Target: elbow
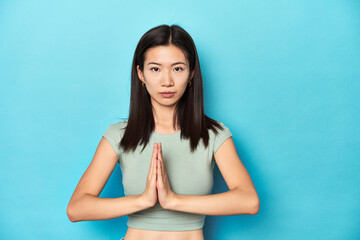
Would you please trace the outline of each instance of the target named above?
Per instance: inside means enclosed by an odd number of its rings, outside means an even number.
[[[240,193],[239,200],[240,205],[239,207],[238,214],[254,215],[258,214],[260,207],[260,201],[258,196],[255,190],[253,191],[236,190],[239,191],[239,195]]]
[[[254,215],[258,214],[260,207],[260,201],[258,196],[256,194],[256,197],[253,202],[251,208],[250,212],[249,213],[250,215]]]
[[[66,211],[68,218],[71,222],[78,222],[77,218],[76,220],[76,215],[74,211],[74,207],[69,203],[67,207]]]

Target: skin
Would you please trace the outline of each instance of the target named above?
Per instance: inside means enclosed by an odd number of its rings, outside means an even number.
[[[162,153],[161,144],[155,142],[147,179],[146,187],[142,195],[119,197],[121,198],[102,198],[98,197],[117,164],[118,158],[110,144],[105,138],[101,139],[92,161],[80,180],[68,204],[67,212],[69,219],[73,222],[89,220],[96,220],[109,219],[127,215],[154,206],[158,201],[164,209],[207,215],[238,215],[243,214],[254,215],[258,213],[260,205],[259,199],[249,174],[238,156],[232,137],[226,139],[214,154],[215,161],[230,191],[217,194],[207,195],[183,195],[175,194],[171,189]],[[177,129],[173,129],[172,122],[173,113],[177,103],[185,91],[188,83],[193,77],[194,73],[189,71],[187,59],[181,50],[173,45],[168,46],[161,46],[148,49],[145,60],[143,73],[137,66],[139,79],[146,84],[146,88],[151,97],[151,102],[154,108],[155,132],[163,134],[170,134],[180,130],[177,125]],[[128,227],[125,237],[126,240],[136,240],[140,239],[153,240],[204,240],[202,229],[187,231],[152,231]],[[161,91],[171,91],[176,93],[172,98],[165,98],[160,95]],[[171,65],[177,62],[184,62],[185,64]],[[161,65],[147,63],[155,62]]]
[[[153,108],[153,112],[155,123],[155,132],[165,134],[176,132],[180,128],[174,129],[172,128],[173,115],[177,102],[179,101],[186,89],[188,84],[193,77],[194,71],[190,73],[189,64],[184,54],[180,49],[173,45],[168,46],[159,46],[148,49],[145,55],[144,68],[142,72],[137,65],[137,70],[138,76],[143,83],[145,83],[146,88],[150,96]],[[165,98],[159,93],[164,91],[176,92],[174,96],[170,98]],[[185,64],[177,63],[181,62]]]

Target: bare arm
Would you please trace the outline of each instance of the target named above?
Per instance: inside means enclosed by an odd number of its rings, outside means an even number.
[[[232,138],[228,138],[219,148],[215,154],[214,157],[221,172],[230,190],[223,193],[208,195],[183,195],[175,194],[172,201],[167,208],[173,210],[206,215],[232,215],[247,214],[254,215],[258,213],[260,205],[260,202],[254,186],[248,173],[239,158],[236,151]]]
[[[120,217],[148,208],[146,204],[142,200],[140,195],[128,196],[117,198],[103,198],[99,197],[89,194],[85,194],[78,199],[78,200],[68,207],[67,212],[70,221],[75,222],[81,221],[100,220],[110,219]]]
[[[259,207],[258,202],[255,201],[256,196],[252,193],[248,193],[237,189],[233,189],[223,193],[208,195],[175,195],[175,199],[173,205],[167,209],[173,210],[192,213],[207,215],[217,215],[221,216],[230,215],[236,215],[245,214],[254,215],[258,213]]]
[[[74,222],[90,220],[101,220],[119,217],[126,215],[151,207],[143,198],[142,195],[138,195],[115,198],[106,198],[98,197],[115,167],[118,159],[116,154],[108,141],[104,138],[102,138],[97,148],[92,161],[80,180],[71,198],[67,207],[67,214],[71,222]]]

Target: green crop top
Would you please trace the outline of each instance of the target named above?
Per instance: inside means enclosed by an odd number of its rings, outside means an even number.
[[[149,170],[154,143],[161,142],[162,146],[163,159],[166,167],[171,188],[175,194],[190,195],[210,195],[212,190],[213,184],[214,153],[226,139],[233,135],[230,131],[222,122],[218,122],[223,126],[224,130],[218,129],[217,136],[213,131],[209,131],[209,144],[206,149],[201,138],[196,150],[192,154],[190,150],[189,139],[180,139],[180,131],[172,134],[160,134],[152,132],[149,142],[141,154],[142,145],[137,147],[136,151],[124,153],[118,146],[125,129],[123,129],[127,124],[127,120],[124,121],[111,124],[103,135],[108,141],[118,156],[118,161],[120,165],[125,196],[132,195],[139,195],[144,192],[146,184],[146,180]],[[158,201],[153,207],[130,214],[128,216],[127,226],[129,227],[149,230],[166,231],[181,231],[201,229],[204,225],[205,215],[169,210],[163,209]]]

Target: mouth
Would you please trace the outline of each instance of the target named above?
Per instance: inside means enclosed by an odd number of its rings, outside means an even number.
[[[172,98],[170,97],[174,96],[175,92],[160,92],[161,95],[166,98]]]

